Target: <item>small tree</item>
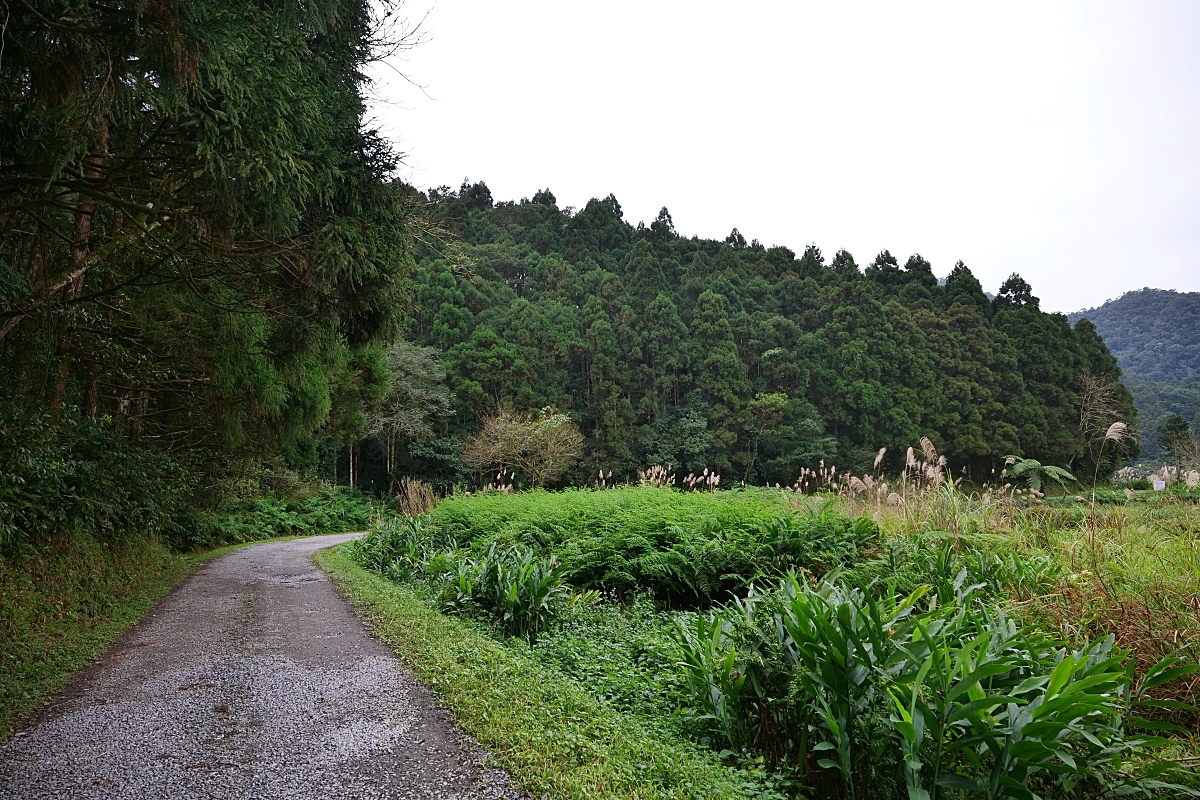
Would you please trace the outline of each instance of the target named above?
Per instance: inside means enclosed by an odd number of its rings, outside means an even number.
[[[1171,412],[1165,416],[1158,426],[1157,444],[1165,450],[1171,460],[1179,461],[1181,457],[1187,453],[1192,439],[1189,424],[1182,416]]]
[[[513,470],[533,485],[541,487],[558,479],[570,463],[581,458],[583,437],[578,427],[570,417],[548,406],[526,417],[508,406],[501,406],[495,413],[485,418],[480,432],[464,441],[461,458],[470,466],[480,471],[503,468]]]
[[[423,347],[406,342],[398,342],[390,347],[386,354],[389,377],[386,395],[380,406],[368,416],[367,421],[371,432],[383,437],[386,450],[385,464],[390,486],[394,481],[394,468],[401,446],[406,442],[429,440],[434,434],[433,423],[455,413],[452,407],[453,395],[445,384],[445,374],[438,363],[439,352],[435,348]]]

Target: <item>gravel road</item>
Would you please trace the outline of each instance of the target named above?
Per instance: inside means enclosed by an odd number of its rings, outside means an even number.
[[[313,551],[353,538],[341,535],[253,545],[212,561],[173,592],[96,663],[78,675],[28,729],[0,747],[0,798],[137,798],[323,798],[518,798],[501,771],[487,769],[483,749],[456,730],[428,691],[415,680],[388,648],[374,639],[309,558]]]

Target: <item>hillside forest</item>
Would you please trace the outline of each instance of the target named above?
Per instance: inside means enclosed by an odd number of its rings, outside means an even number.
[[[736,229],[723,241],[681,237],[665,207],[650,225],[628,223],[615,196],[592,200],[582,209],[560,208],[549,189],[517,202],[495,202],[485,183],[465,183],[428,191],[424,213],[452,244],[423,240],[417,247],[416,293],[406,339],[442,368],[453,401],[426,438],[403,443],[399,469],[450,484],[471,477],[456,456],[460,441],[500,404],[527,411],[550,408],[571,414],[585,435],[584,456],[567,480],[581,484],[602,471],[625,477],[650,464],[698,474],[706,468],[750,484],[791,484],[801,470],[823,462],[854,470],[900,470],[907,446],[928,435],[958,475],[987,482],[1012,453],[1092,474],[1096,427],[1135,415],[1115,360],[1091,323],[1043,312],[1030,284],[1013,274],[991,300],[967,266],[958,262],[943,281],[918,253],[902,260],[885,250],[861,265],[844,249],[828,257],[816,244],[797,251],[748,240]],[[1104,471],[1135,452],[1128,448],[1105,453]]]
[[[1014,274],[992,299],[961,262],[941,281],[924,258],[880,252],[861,264],[849,253],[761,245],[734,230],[724,242],[680,236],[666,208],[648,225],[630,223],[613,196],[562,209],[549,189],[522,200],[496,202],[483,182],[419,193],[395,179],[398,154],[364,123],[364,71],[370,61],[414,43],[392,8],[353,1],[276,8],[242,1],[94,5],[64,0],[41,9],[17,5],[5,26],[0,142],[0,542],[13,543],[76,527],[93,532],[146,529],[182,543],[204,540],[204,513],[246,492],[245,481],[316,475],[381,491],[410,475],[444,488],[488,479],[462,459],[462,444],[498,411],[573,422],[583,434],[580,457],[550,485],[587,484],[602,471],[615,482],[650,466],[721,473],[726,485],[792,483],[805,467],[899,471],[907,448],[928,436],[956,475],[986,482],[1015,454],[1089,475],[1100,452],[1104,474],[1133,451],[1097,447],[1097,424],[1134,416],[1116,362],[1091,323],[1041,311],[1031,286]],[[518,472],[517,485],[541,482]]]
[[[1122,381],[1132,393],[1142,431],[1142,458],[1156,458],[1166,455],[1163,443],[1169,438],[1171,421],[1175,417],[1193,426],[1193,437],[1200,433],[1200,294],[1147,288],[1125,294],[1101,306],[1067,315],[1072,324],[1085,317],[1092,322],[1116,358],[1122,371]]]

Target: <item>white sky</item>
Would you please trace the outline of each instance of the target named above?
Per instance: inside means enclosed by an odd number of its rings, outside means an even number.
[[[390,64],[425,90],[399,79],[393,69],[377,69],[375,122],[407,156],[402,176],[420,188],[484,180],[497,200],[520,199],[548,186],[563,207],[615,193],[629,222],[651,221],[665,204],[681,234],[723,239],[735,225],[748,238],[801,250],[814,241],[829,258],[843,246],[864,266],[884,247],[901,259],[920,251],[943,277],[961,257],[991,292],[1014,270],[1030,281],[1045,310],[1074,311],[1143,286],[1200,291],[1200,2],[950,3],[551,1],[409,0],[405,15],[426,18],[427,41]]]

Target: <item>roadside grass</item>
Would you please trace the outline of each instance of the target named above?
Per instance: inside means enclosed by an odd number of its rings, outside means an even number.
[[[636,715],[623,713],[593,695],[559,671],[541,664],[532,653],[523,654],[521,647],[504,647],[468,620],[441,614],[411,586],[394,583],[353,563],[341,547],[317,552],[314,558],[348,600],[357,607],[370,626],[441,699],[461,727],[477,739],[524,790],[535,796],[547,795],[557,798],[726,798],[779,796],[750,773],[720,765],[715,753],[681,739],[669,737]]]
[[[91,662],[180,582],[209,560],[255,542],[245,542],[201,552],[178,553],[150,535],[131,535],[111,543],[84,536],[66,537],[37,548],[0,558],[0,726],[0,742],[7,741],[30,714],[62,688],[71,675]]]
[[[427,516],[381,522],[339,557],[378,593],[401,599],[409,618],[390,609],[378,613],[398,628],[401,655],[440,692],[454,666],[447,631],[468,631],[477,643],[465,649],[521,665],[504,674],[548,675],[661,740],[706,750],[754,786],[795,796],[872,797],[939,796],[971,787],[971,797],[1099,797],[1128,791],[1148,796],[1200,796],[1194,777],[1195,685],[1200,576],[1196,554],[1197,506],[1192,498],[1093,504],[1077,499],[965,491],[947,482],[893,497],[846,493],[729,492],[695,495],[652,487],[451,497]],[[540,696],[507,686],[478,701],[495,676],[467,668],[447,702],[470,719],[480,706],[518,714]],[[1047,702],[1047,721],[1069,689],[1093,710],[1025,730],[1022,715]],[[498,756],[546,734],[517,733],[515,744],[493,731]],[[584,772],[596,782],[621,773],[599,756]],[[1165,720],[1184,726],[1169,741],[1145,735]],[[938,722],[929,738],[903,717],[918,713]],[[964,714],[980,743],[963,734]],[[554,796],[576,796],[547,781]],[[754,758],[778,780],[769,784]],[[1009,781],[999,794],[984,786]]]

